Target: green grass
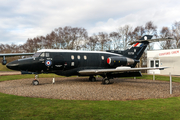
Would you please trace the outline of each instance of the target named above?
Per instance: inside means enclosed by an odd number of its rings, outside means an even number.
[[[12,75],[4,76],[0,76],[0,81],[14,80],[23,79],[32,78],[33,79],[35,75],[33,74],[25,74],[23,75]],[[57,77],[61,77],[63,76],[59,76],[54,74],[39,74],[39,78],[53,78],[55,75],[56,79]]]
[[[0,94],[0,116],[1,120],[6,119],[4,120],[15,119],[48,119],[52,120],[57,119],[83,119],[98,120],[125,119],[160,119],[164,120],[165,119],[180,119],[180,97],[176,97],[164,99],[150,99],[146,100],[126,101],[91,101],[69,100],[48,99],[38,98],[34,98],[22,97],[13,95],[9,95],[1,93]]]
[[[0,93],[0,120],[18,119],[48,119],[52,120],[59,119],[85,119],[96,120],[125,119],[162,119],[162,120],[167,119],[180,119],[180,97],[175,97],[164,99],[152,99],[144,100],[122,101],[97,101],[75,100],[63,100],[53,99],[33,98],[11,95]],[[33,78],[35,75],[12,75],[10,76],[0,76],[0,81],[3,81],[16,79]],[[169,76],[162,76],[156,75],[156,80],[165,80],[169,81]],[[143,77],[137,77],[137,79],[152,79],[152,75],[143,75]],[[40,78],[47,77],[54,77],[55,74],[40,74]],[[180,81],[180,77],[173,77],[173,81],[174,80],[178,82]]]
[[[159,75],[155,75],[155,80],[165,81],[169,81],[170,79],[170,77],[169,76]],[[143,74],[142,77],[136,77],[136,79],[142,79],[153,80],[153,75]],[[172,76],[173,83],[174,82],[180,82],[180,77],[174,76]]]
[[[0,62],[0,71],[14,71],[9,69],[5,66],[7,65],[2,65]]]

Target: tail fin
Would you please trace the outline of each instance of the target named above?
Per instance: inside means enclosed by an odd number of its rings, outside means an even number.
[[[150,39],[154,36],[150,35],[144,35],[143,37],[138,40],[134,41],[131,43],[129,44],[132,45],[130,48],[123,51],[115,51],[107,50],[107,52],[111,52],[119,54],[123,54],[122,55],[136,60],[139,60],[142,55],[144,52],[144,51],[149,44],[149,43],[154,42],[164,41],[166,40],[170,40],[173,38],[164,38],[154,39]]]
[[[152,35],[145,35],[137,41],[133,42],[132,46],[128,49],[123,51],[123,55],[127,57],[132,58],[138,60],[139,60],[142,55],[144,52],[144,51],[149,44],[149,41],[147,41],[153,37]]]

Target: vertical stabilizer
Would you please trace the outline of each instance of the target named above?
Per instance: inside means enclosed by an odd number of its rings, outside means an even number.
[[[145,41],[152,38],[154,36],[150,35],[144,35],[143,37],[139,39],[138,42],[135,42],[134,43],[131,47],[123,52],[123,54],[124,56],[138,60],[139,60],[142,55],[144,52],[144,51],[149,44],[149,41]],[[142,41],[143,42],[139,42],[141,39]]]

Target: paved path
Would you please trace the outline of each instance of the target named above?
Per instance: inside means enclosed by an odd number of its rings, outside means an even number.
[[[22,73],[18,71],[14,71],[12,72],[0,72],[0,76],[7,75],[18,75]]]

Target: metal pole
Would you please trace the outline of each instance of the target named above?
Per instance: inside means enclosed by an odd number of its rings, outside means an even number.
[[[170,77],[170,94],[172,94],[172,80],[171,73],[169,73]]]
[[[153,72],[153,80],[155,80],[155,72]]]
[[[52,81],[52,84],[55,84],[55,74],[54,77]]]

